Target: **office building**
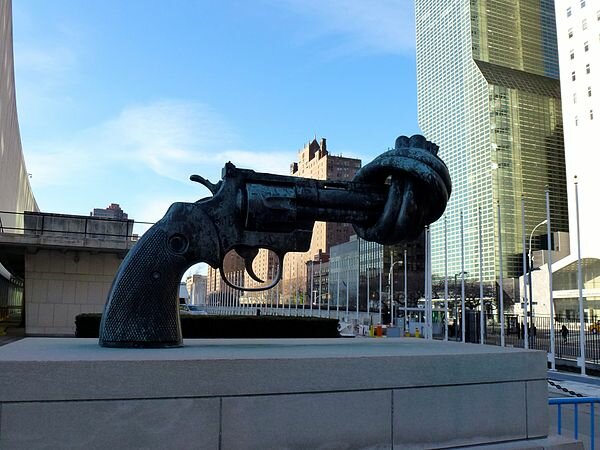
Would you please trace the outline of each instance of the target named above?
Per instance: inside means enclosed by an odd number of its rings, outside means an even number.
[[[483,280],[490,283],[497,281],[499,274],[499,232],[497,210],[500,204],[502,231],[503,275],[513,280],[522,273],[522,247],[521,198],[525,198],[525,234],[528,239],[534,227],[546,218],[545,187],[549,186],[552,198],[552,226],[554,231],[569,231],[558,60],[554,11],[552,0],[489,0],[485,1],[459,0],[416,0],[416,26],[418,109],[419,124],[427,138],[440,146],[439,155],[449,168],[453,184],[453,191],[444,217],[432,226],[432,271],[434,276],[443,276],[445,271],[445,225],[447,229],[449,278],[461,272],[461,212],[463,220],[465,270],[469,279],[479,279],[479,216],[481,220]],[[539,227],[533,237],[534,249],[542,248],[545,228]],[[516,301],[519,294],[515,290],[507,293]]]
[[[328,254],[330,247],[347,241],[354,232],[351,224],[316,222],[313,231],[313,235],[309,251],[302,253],[290,253],[285,257],[282,288],[283,287],[283,299],[296,297],[296,291],[299,289],[306,294],[308,284],[307,262],[315,260],[315,268],[319,263],[319,255]],[[361,161],[357,159],[331,155],[327,149],[326,139],[322,138],[319,142],[315,139],[305,145],[298,153],[298,161],[291,164],[290,171],[291,175],[300,177],[324,180],[351,181],[361,165]]]
[[[105,218],[119,220],[127,220],[128,216],[121,208],[119,204],[111,203],[108,207],[103,209],[101,208],[94,208],[90,215],[91,216],[99,218]]]
[[[566,165],[569,205],[570,255],[553,265],[553,287],[557,313],[563,316],[578,317],[577,260],[578,256],[577,211],[575,197],[575,176],[577,180],[579,219],[579,238],[582,262],[584,308],[586,313],[597,318],[600,314],[600,280],[597,275],[600,271],[600,236],[597,230],[600,219],[600,206],[598,202],[600,155],[597,147],[600,140],[600,0],[562,0],[556,2],[555,9],[560,70]]]

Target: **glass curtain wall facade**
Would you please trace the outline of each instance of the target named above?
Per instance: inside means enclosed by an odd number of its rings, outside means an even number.
[[[406,269],[407,307],[416,307],[420,298],[424,296],[424,234],[414,241],[392,246],[386,246],[356,238],[355,234],[348,242],[331,247],[331,256],[328,266],[328,281],[328,292],[330,303],[334,308],[339,304],[341,308],[345,308],[347,298],[349,302],[349,309],[354,311],[356,305],[357,281],[359,281],[359,305],[360,311],[367,311],[367,299],[369,299],[369,310],[373,311],[378,310],[380,297],[384,311],[389,311],[390,297],[390,275],[393,275],[394,291],[394,299],[397,305],[404,305],[404,287],[405,279],[404,256],[406,251]],[[394,271],[390,274],[390,267],[394,263]],[[315,270],[318,271],[318,267],[315,263]]]
[[[523,272],[522,251],[521,198],[525,198],[525,232],[528,239],[533,228],[545,218],[545,186],[549,186],[551,193],[553,231],[568,231],[567,203],[561,109],[553,2],[522,0],[416,0],[417,81],[419,123],[426,137],[440,146],[439,156],[447,163],[453,182],[453,192],[446,211],[449,277],[461,272],[461,213],[463,225],[465,269],[468,278],[479,279],[479,213],[482,220],[483,281],[492,282],[498,280],[499,262],[497,203],[501,210],[504,278],[518,277]],[[440,220],[432,226],[432,271],[434,276],[443,276],[445,270],[444,237],[444,221]],[[534,239],[534,250],[543,244]],[[545,230],[540,226],[538,238]]]

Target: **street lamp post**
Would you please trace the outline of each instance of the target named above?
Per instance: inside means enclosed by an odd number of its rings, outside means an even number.
[[[531,327],[532,333],[534,328],[533,319],[534,316],[533,311],[533,307],[532,284],[532,273],[533,269],[532,248],[532,238],[534,233],[537,228],[543,225],[547,224],[547,218],[534,227],[530,235],[529,240],[528,256],[529,262],[529,272],[528,276],[529,280],[529,300],[530,306],[529,310],[531,315]]]

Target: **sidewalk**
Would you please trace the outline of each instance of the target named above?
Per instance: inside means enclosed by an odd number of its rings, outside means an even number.
[[[574,373],[553,371],[549,370],[547,377],[554,383],[568,390],[586,397],[600,397],[600,378],[592,376],[584,376]],[[549,384],[548,387],[549,395],[554,397],[557,396],[575,396],[572,394]]]

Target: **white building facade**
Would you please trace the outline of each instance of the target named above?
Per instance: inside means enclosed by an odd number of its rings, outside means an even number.
[[[555,3],[560,72],[566,165],[568,187],[570,242],[571,254],[553,266],[553,285],[557,312],[575,316],[578,310],[577,268],[578,240],[580,244],[583,273],[583,293],[586,316],[600,317],[600,235],[597,230],[600,223],[600,203],[598,195],[600,186],[600,0],[560,0]],[[579,223],[579,240],[577,230],[577,215],[575,180],[577,184]]]

